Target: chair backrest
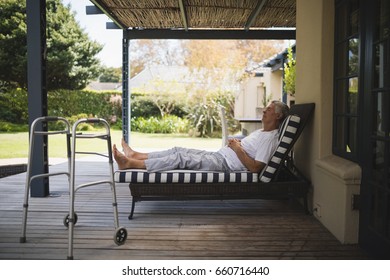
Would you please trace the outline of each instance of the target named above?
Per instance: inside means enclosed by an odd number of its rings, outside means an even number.
[[[266,183],[271,181],[275,179],[277,174],[286,158],[293,147],[311,116],[314,110],[315,104],[313,103],[309,103],[305,104],[297,104],[292,106],[290,110],[289,116],[286,118],[281,126],[278,145],[269,162],[263,169],[259,176],[259,180]]]
[[[228,126],[226,116],[225,108],[221,105],[219,106],[221,122],[222,132],[222,147],[223,147],[228,144]]]

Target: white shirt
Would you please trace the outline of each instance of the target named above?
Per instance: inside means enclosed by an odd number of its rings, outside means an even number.
[[[241,140],[241,145],[249,157],[261,162],[267,164],[276,148],[278,143],[278,129],[270,131],[257,130]],[[223,155],[230,169],[236,171],[246,171],[247,169],[242,163],[236,154],[230,147],[226,146],[221,148],[218,152]]]

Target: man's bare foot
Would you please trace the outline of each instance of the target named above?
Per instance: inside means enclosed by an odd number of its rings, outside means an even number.
[[[130,158],[134,157],[135,153],[129,146],[123,138],[122,137],[122,141],[121,142],[124,153],[124,154],[126,157],[130,157]]]
[[[132,157],[127,157],[118,150],[115,144],[113,146],[113,155],[118,165],[118,167],[120,170],[129,169],[146,169],[145,162],[144,160],[140,160],[131,158]]]
[[[114,158],[118,165],[118,168],[121,170],[130,168],[129,163],[129,159],[117,149],[116,145],[114,143],[113,148],[113,154]]]

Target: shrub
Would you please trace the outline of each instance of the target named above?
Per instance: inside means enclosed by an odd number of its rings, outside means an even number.
[[[177,117],[177,116],[170,115],[162,118],[153,117],[147,118],[140,117],[131,119],[131,126],[132,130],[144,133],[184,133],[188,131],[188,120]]]
[[[18,89],[12,89],[6,92],[0,91],[0,120],[17,124],[28,124],[28,108],[27,104],[28,104],[27,94],[26,90]]]
[[[223,92],[219,91],[217,92],[212,92],[200,95],[193,98],[191,103],[189,103],[187,108],[188,112],[188,117],[191,126],[195,128],[201,137],[214,137],[217,132],[221,133],[221,124],[220,111],[219,106],[224,106],[226,110],[226,117],[228,121],[228,127],[233,131],[237,129],[239,125],[237,121],[233,118],[234,104],[234,97],[233,93],[229,92]]]
[[[29,129],[27,124],[14,124],[9,122],[1,121],[0,122],[0,132],[27,132],[28,130]]]
[[[72,116],[69,119],[70,125],[73,126],[78,120],[88,118],[92,118],[96,117],[92,115],[88,115],[84,113],[82,114],[80,114]],[[84,123],[82,123],[78,125],[78,130],[81,131],[90,131],[95,129],[96,124]]]
[[[114,97],[118,95],[118,92],[97,92],[89,91],[67,90],[57,90],[48,92],[48,116],[54,116],[69,117],[83,113],[89,115],[93,115],[110,121],[113,116],[121,116],[122,106],[120,99]],[[28,124],[28,94],[26,90],[20,89],[12,89],[5,92],[0,91],[0,120],[18,124]]]
[[[160,116],[160,112],[156,105],[154,104],[152,100],[148,99],[144,94],[138,93],[133,93],[131,96],[131,116],[132,118],[136,118],[143,117],[143,118],[156,117]]]
[[[234,95],[229,92],[202,92],[197,95],[193,95],[186,105],[181,104],[178,100],[173,113],[162,118],[160,111],[150,98],[146,94],[138,93],[131,94],[131,130],[150,133],[187,133],[190,129],[195,130],[194,135],[199,135],[203,137],[212,137],[221,132],[221,126],[218,106],[221,105],[225,106],[229,127],[234,129],[238,127],[238,123],[234,121],[233,115],[234,99]],[[122,128],[122,102],[118,92],[102,92],[71,90],[57,90],[48,92],[48,116],[59,116],[70,119],[72,125],[78,119],[84,117],[94,117],[103,118],[109,122],[111,126],[120,129]],[[28,98],[26,90],[15,89],[4,92],[0,91],[0,119],[8,123],[3,125],[2,131],[9,131],[13,129],[20,129],[10,125],[10,123],[17,124],[28,124]],[[60,130],[64,129],[63,124],[50,123],[49,130]],[[93,126],[85,125],[85,129],[93,129]]]
[[[48,97],[48,101],[49,115],[68,117],[83,113],[88,115],[92,115],[110,121],[113,115],[121,116],[122,105],[120,101],[116,100],[115,97],[119,93],[115,92],[104,92],[82,91],[57,90],[49,92]]]

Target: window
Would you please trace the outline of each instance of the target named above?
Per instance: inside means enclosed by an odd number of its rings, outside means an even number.
[[[357,133],[358,127],[359,89],[359,31],[360,27],[359,14],[359,0],[342,0],[336,2],[335,27],[335,44],[334,99],[334,108],[333,125],[334,129],[333,136],[333,152],[337,155],[355,161],[357,160],[358,140]]]

